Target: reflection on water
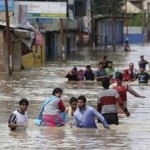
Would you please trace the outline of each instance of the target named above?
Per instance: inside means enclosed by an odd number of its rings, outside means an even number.
[[[82,94],[86,96],[88,101],[87,103],[95,107],[97,94],[101,87],[100,83],[91,81],[87,82],[82,81],[80,82],[69,82],[64,77],[70,69],[74,66],[85,68],[86,65],[90,64],[94,71],[97,67],[97,63],[103,58],[104,52],[87,53],[83,51],[78,53],[78,59],[73,58],[64,63],[58,62],[52,62],[48,63],[44,66],[38,68],[22,70],[22,72],[14,73],[12,77],[1,74],[0,77],[0,107],[1,105],[0,114],[1,112],[0,121],[0,137],[1,149],[21,149],[35,150],[37,149],[48,150],[46,149],[59,150],[65,149],[72,150],[89,150],[93,149],[97,150],[101,149],[118,150],[141,150],[149,149],[150,145],[150,134],[149,136],[150,128],[150,108],[149,93],[150,89],[149,85],[147,86],[143,85],[139,86],[137,82],[131,83],[132,87],[141,94],[147,97],[143,99],[136,98],[129,94],[128,95],[128,107],[131,113],[131,118],[126,118],[124,114],[120,114],[120,125],[118,126],[112,125],[110,130],[105,129],[99,124],[99,129],[76,129],[75,127],[71,128],[69,126],[58,128],[35,127],[32,121],[38,114],[40,104],[45,98],[49,96],[54,88],[59,87],[64,90],[63,99],[67,107],[69,105],[68,101],[71,96],[78,96]],[[29,121],[29,126],[26,131],[14,132],[8,130],[7,123],[10,113],[18,108],[18,102],[22,97],[26,97],[31,102],[28,109]],[[150,56],[148,45],[144,46],[133,46],[134,51],[128,53],[123,51],[113,52],[107,52],[108,58],[114,61],[114,66],[119,69],[125,67],[127,67],[130,62],[134,62],[136,68],[139,68],[137,63],[141,54],[145,55],[145,59],[149,60]]]

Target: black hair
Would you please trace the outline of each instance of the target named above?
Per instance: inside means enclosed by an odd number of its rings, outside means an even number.
[[[86,68],[88,69],[89,68],[90,70],[91,66],[89,65],[87,65]]]
[[[70,104],[74,102],[77,102],[77,98],[75,97],[71,97],[69,101],[70,103]]]
[[[113,61],[108,61],[108,64],[111,64],[109,63],[113,64]]]
[[[107,56],[105,55],[104,54],[103,59],[107,59]]]
[[[99,62],[98,65],[102,64],[103,66],[103,62]]]
[[[120,72],[116,72],[115,75],[115,79],[118,79],[123,80],[123,74]]]
[[[102,80],[102,86],[105,88],[109,88],[110,83],[110,79],[106,77],[105,76]]]
[[[28,106],[29,105],[29,101],[25,98],[23,98],[19,101],[19,105],[26,104]]]
[[[63,90],[60,88],[55,88],[52,93],[52,95],[54,95],[58,93],[63,93]]]
[[[86,103],[86,99],[85,96],[80,96],[79,95],[78,100],[82,100],[85,104]]]

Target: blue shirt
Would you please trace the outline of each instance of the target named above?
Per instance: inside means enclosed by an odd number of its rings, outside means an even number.
[[[101,120],[102,123],[105,128],[109,127],[108,126],[108,125],[105,119],[97,110],[92,107],[87,106],[84,110],[80,110],[79,108],[76,110],[74,114],[76,127],[83,128],[97,128],[97,126],[95,122],[95,117],[96,117],[100,120]]]

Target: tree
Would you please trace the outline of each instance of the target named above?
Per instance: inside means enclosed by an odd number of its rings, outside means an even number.
[[[122,6],[124,5],[125,1],[126,0],[94,0],[93,3],[94,1],[93,7],[94,5],[94,14],[106,14],[104,15],[113,14],[111,13],[116,14],[121,14],[122,10]]]

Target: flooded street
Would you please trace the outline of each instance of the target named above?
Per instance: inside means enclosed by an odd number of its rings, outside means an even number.
[[[73,55],[71,59],[63,63],[60,61],[50,62],[41,67],[30,69],[26,69],[20,72],[14,72],[12,78],[5,74],[0,74],[0,115],[0,149],[5,150],[39,150],[37,149],[46,150],[100,150],[98,149],[107,150],[150,150],[150,87],[150,83],[147,85],[138,85],[138,82],[131,83],[132,88],[136,90],[140,94],[147,97],[144,99],[137,98],[128,93],[128,108],[131,114],[131,115],[128,119],[123,113],[119,117],[119,126],[113,125],[110,126],[111,130],[104,129],[100,124],[97,129],[76,129],[75,127],[71,128],[69,126],[58,128],[37,127],[32,123],[34,118],[38,115],[40,103],[51,94],[54,88],[59,87],[63,89],[63,99],[66,106],[68,106],[70,97],[74,96],[85,95],[87,98],[89,105],[96,106],[96,100],[98,91],[103,87],[96,81],[86,82],[82,81],[78,82],[69,82],[64,77],[71,68],[75,66],[83,69],[90,64],[93,70],[97,70],[97,64],[102,58],[104,54],[107,54],[109,60],[114,61],[114,67],[118,69],[126,68],[130,62],[134,63],[136,68],[138,69],[138,63],[140,55],[144,55],[146,60],[150,61],[150,45],[130,45],[133,51],[129,52],[119,51],[113,52],[108,50],[107,52],[99,51],[92,52],[82,51],[78,52],[77,57]],[[26,131],[16,132],[11,132],[7,126],[9,116],[14,110],[18,108],[18,101],[24,97],[28,99],[30,104],[28,109],[29,125]],[[147,65],[147,70],[149,69]]]

